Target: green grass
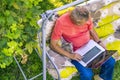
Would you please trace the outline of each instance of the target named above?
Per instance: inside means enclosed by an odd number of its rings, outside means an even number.
[[[117,61],[115,67],[114,71],[113,80],[120,80],[120,61]]]

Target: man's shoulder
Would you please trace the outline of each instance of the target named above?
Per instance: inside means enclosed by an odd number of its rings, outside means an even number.
[[[68,12],[64,14],[57,19],[60,21],[66,21],[68,18],[70,14],[70,12],[69,14]]]

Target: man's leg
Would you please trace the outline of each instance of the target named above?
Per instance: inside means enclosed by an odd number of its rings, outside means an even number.
[[[112,80],[113,72],[115,63],[115,59],[112,57],[106,61],[101,67],[100,74],[99,76],[105,80]]]
[[[73,60],[71,61],[73,65],[74,64],[80,74],[80,80],[92,80],[93,74],[92,69],[88,68],[82,66],[78,61]]]

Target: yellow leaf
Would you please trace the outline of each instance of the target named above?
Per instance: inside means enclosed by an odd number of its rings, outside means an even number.
[[[18,5],[16,4],[18,3],[13,3],[13,7],[16,9],[20,9]]]

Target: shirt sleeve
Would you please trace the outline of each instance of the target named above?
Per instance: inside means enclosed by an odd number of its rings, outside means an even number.
[[[89,25],[88,28],[90,31],[93,27],[93,23],[91,18],[89,21]]]
[[[62,23],[58,20],[57,20],[54,28],[51,36],[51,40],[59,40],[61,38],[62,34]]]

